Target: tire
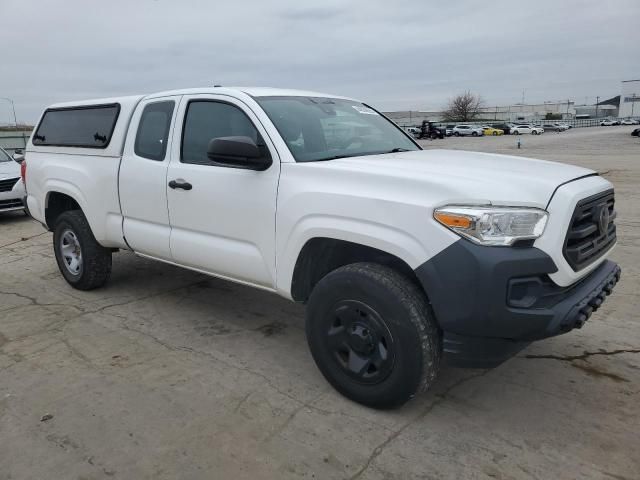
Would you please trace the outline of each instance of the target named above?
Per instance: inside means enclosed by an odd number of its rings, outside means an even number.
[[[493,136],[497,136],[498,134],[498,132],[493,132],[492,134]]]
[[[454,132],[453,135],[457,137],[461,136],[460,135],[459,132]]]
[[[514,135],[519,135],[519,131],[517,130],[515,130],[511,133]]]
[[[477,137],[478,135],[478,133],[476,132],[472,132],[472,136]]]
[[[62,213],[56,220],[54,227],[53,244],[56,260],[60,271],[67,282],[74,288],[81,290],[89,290],[97,288],[105,284],[110,277],[112,265],[112,251],[103,247],[97,242],[83,213],[79,210],[73,210]]]
[[[427,390],[436,379],[442,353],[442,339],[435,317],[424,294],[417,285],[391,268],[373,263],[356,263],[334,270],[319,281],[309,299],[306,312],[306,336],[312,355],[322,374],[335,389],[349,399],[370,407],[384,409],[399,407],[419,393]]]
[[[538,132],[534,130],[531,132],[533,135],[538,135]]]

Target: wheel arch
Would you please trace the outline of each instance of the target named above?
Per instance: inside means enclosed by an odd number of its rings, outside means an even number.
[[[421,285],[414,271],[406,261],[398,256],[383,250],[364,244],[336,238],[326,237],[315,237],[306,241],[297,257],[291,278],[290,287],[290,295],[293,300],[300,302],[306,302],[316,284],[329,273],[345,265],[362,262],[372,262],[390,267],[407,277],[422,289]]]
[[[67,211],[74,210],[79,210],[84,211],[82,205],[82,201],[78,195],[66,189],[57,187],[47,191],[45,198],[44,206],[45,222],[49,230],[53,230],[55,222],[59,215]]]

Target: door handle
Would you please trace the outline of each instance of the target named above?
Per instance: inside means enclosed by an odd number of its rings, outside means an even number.
[[[168,184],[169,187],[173,189],[177,189],[190,190],[193,188],[191,184],[182,180],[177,181],[175,180],[171,180]]]

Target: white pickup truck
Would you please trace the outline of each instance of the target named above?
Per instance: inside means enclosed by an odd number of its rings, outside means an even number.
[[[356,100],[311,92],[258,88],[202,88],[53,105],[44,112],[30,140],[23,169],[29,214],[53,232],[53,246],[61,274],[72,287],[85,290],[101,286],[109,279],[112,253],[121,250],[270,291],[306,305],[306,332],[312,355],[325,377],[337,390],[355,401],[378,408],[397,407],[433,383],[443,358],[456,365],[483,367],[496,366],[532,341],[580,328],[611,291],[620,276],[620,268],[607,258],[616,241],[613,185],[593,171],[564,164],[499,155],[441,150],[425,151],[402,130],[370,106]]]

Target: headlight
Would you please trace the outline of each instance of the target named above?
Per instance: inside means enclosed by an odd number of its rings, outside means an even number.
[[[519,240],[535,239],[541,236],[547,223],[548,213],[542,210],[534,208],[496,207],[452,206],[446,206],[435,210],[434,217],[438,222],[462,236],[482,245],[501,246],[508,246]]]

